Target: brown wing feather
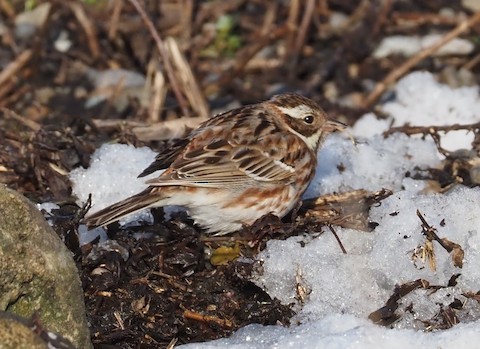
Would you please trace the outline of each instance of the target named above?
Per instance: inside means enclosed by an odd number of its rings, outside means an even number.
[[[216,117],[195,131],[189,142],[175,160],[171,164],[168,170],[159,177],[146,182],[153,186],[179,185],[203,187],[211,187],[241,185],[251,181],[270,182],[282,182],[289,183],[293,181],[295,176],[294,165],[294,159],[287,153],[287,149],[295,148],[295,142],[302,142],[296,136],[283,132],[279,132],[279,126],[272,120],[265,119],[265,113],[260,117],[258,108],[245,107]]]
[[[175,142],[172,146],[158,154],[153,162],[141,173],[137,176],[140,178],[148,175],[159,170],[165,169],[169,167],[182,151],[189,141],[189,138],[184,138]]]
[[[191,140],[198,134],[207,128],[212,127],[218,124],[224,123],[225,120],[229,119],[231,115],[238,111],[236,110],[232,110],[217,115],[205,121],[197,128],[183,138],[179,139],[175,142],[167,149],[158,154],[153,162],[141,173],[137,176],[140,178],[148,175],[159,170],[166,169],[169,167],[182,152]],[[237,109],[237,110],[248,108],[248,106]]]

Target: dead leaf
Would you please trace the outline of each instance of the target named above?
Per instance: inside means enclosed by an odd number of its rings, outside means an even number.
[[[229,262],[234,260],[240,256],[241,250],[240,246],[237,242],[234,247],[232,247],[222,246],[214,250],[214,251],[210,259],[210,263],[215,266],[224,265],[228,264]]]
[[[383,189],[374,193],[363,190],[356,190],[344,193],[326,195],[316,198],[303,201],[303,207],[307,210],[305,216],[326,224],[338,225],[347,228],[357,229],[365,231],[372,231],[372,226],[368,220],[368,212],[371,206],[379,202],[392,194],[391,190]]]

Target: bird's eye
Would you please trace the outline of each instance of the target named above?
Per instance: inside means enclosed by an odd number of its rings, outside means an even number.
[[[304,117],[304,119],[305,123],[310,124],[312,124],[314,120],[314,116],[312,115],[308,115]]]

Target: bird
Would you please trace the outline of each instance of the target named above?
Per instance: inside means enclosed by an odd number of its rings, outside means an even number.
[[[282,218],[297,205],[314,176],[317,165],[317,153],[329,133],[345,129],[346,125],[328,117],[320,105],[311,99],[295,93],[283,93],[257,104],[247,105],[218,114],[205,121],[183,138],[176,140],[171,147],[158,154],[153,162],[137,177],[143,177],[160,170],[165,170],[158,177],[146,181],[148,187],[139,193],[87,216],[84,221],[89,229],[110,224],[128,215],[146,208],[169,206],[183,206],[196,225],[206,234],[221,235],[229,234],[251,225],[264,216],[273,215]]]

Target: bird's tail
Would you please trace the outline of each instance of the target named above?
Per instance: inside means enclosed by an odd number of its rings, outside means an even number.
[[[158,203],[158,206],[163,206],[159,203],[164,197],[159,192],[158,188],[152,187],[148,187],[147,189],[137,194],[119,202],[102,209],[86,217],[84,221],[88,228],[91,228],[100,226],[104,226],[119,220],[126,216],[151,206],[155,203]]]

